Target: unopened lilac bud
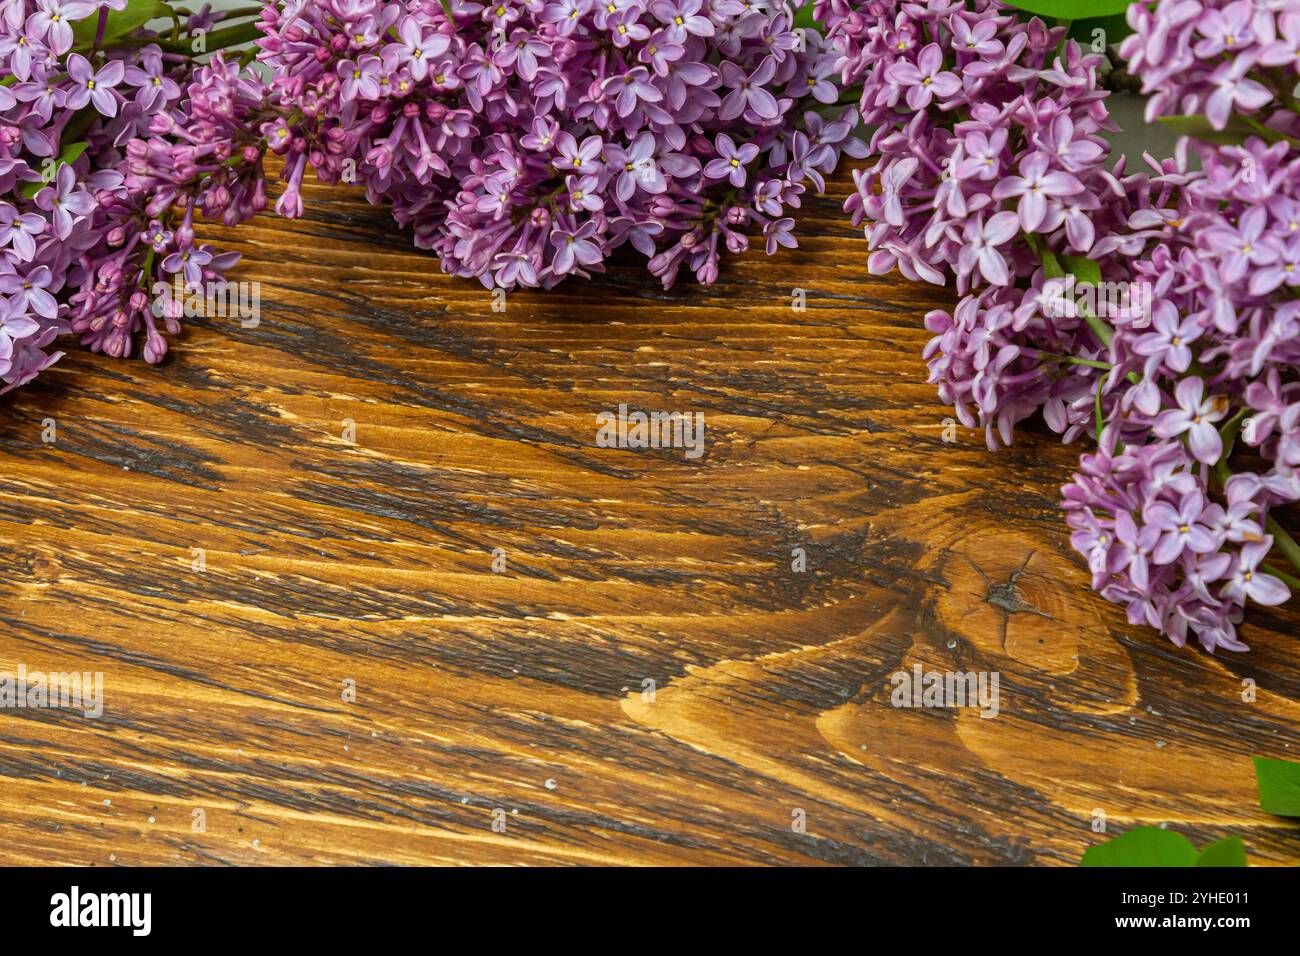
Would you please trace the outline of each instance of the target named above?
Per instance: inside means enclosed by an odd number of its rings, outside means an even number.
[[[148,363],[156,364],[162,361],[166,354],[168,346],[165,338],[155,330],[150,330],[147,336],[143,352],[143,356]]]
[[[282,216],[293,219],[301,218],[303,211],[303,205],[300,192],[296,188],[290,187],[283,192],[276,204],[276,213]]]

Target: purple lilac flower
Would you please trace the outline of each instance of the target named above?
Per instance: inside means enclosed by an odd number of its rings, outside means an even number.
[[[1150,115],[1210,110],[1213,125],[1230,129],[1232,112],[1269,128],[1237,145],[1196,145],[1201,168],[1195,172],[1186,139],[1172,159],[1138,165],[1108,160],[1106,93],[1096,85],[1098,57],[1084,53],[1055,29],[982,0],[923,5],[901,0],[820,0],[816,10],[840,50],[842,79],[863,82],[861,112],[874,125],[871,165],[854,173],[858,189],[847,206],[871,242],[870,270],[955,285],[964,296],[953,309],[927,314],[929,377],[965,425],[983,428],[991,448],[1012,440],[1016,424],[1037,414],[1066,440],[1101,436],[1062,493],[1067,520],[1100,594],[1126,607],[1130,622],[1160,629],[1180,646],[1191,636],[1207,649],[1246,650],[1238,632],[1247,604],[1286,601],[1296,577],[1273,512],[1300,499],[1300,284],[1300,161],[1295,114],[1287,104],[1299,62],[1300,14],[1284,4],[1172,0],[1130,7],[1129,69],[1153,91]],[[946,71],[961,79],[960,89],[935,92],[933,78]],[[1124,294],[1106,298],[1103,287],[1119,287]]]
[[[72,82],[72,86],[65,102],[67,109],[78,110],[90,103],[103,116],[111,118],[118,114],[118,98],[113,88],[124,79],[125,68],[121,60],[110,60],[96,71],[84,56],[74,53],[67,60],[67,71]]]
[[[1142,79],[1142,92],[1149,95],[1146,108],[1148,121],[1163,115],[1204,113],[1215,129],[1225,129],[1233,112],[1258,115],[1265,125],[1294,134],[1300,119],[1288,106],[1300,57],[1300,13],[1292,4],[1270,0],[1203,0],[1161,0],[1153,6],[1131,4],[1126,17],[1134,32],[1122,42],[1120,53],[1128,61],[1129,71]],[[1289,71],[1270,71],[1260,67],[1290,67]]]
[[[751,143],[737,147],[730,136],[724,133],[717,136],[716,143],[717,158],[710,161],[705,168],[705,175],[714,179],[728,179],[734,187],[743,187],[746,179],[746,167],[758,155],[759,147]]]
[[[301,210],[301,179],[309,165],[328,183],[356,174],[372,202],[388,202],[398,223],[412,228],[417,246],[435,251],[446,272],[479,279],[485,286],[554,285],[562,279],[601,271],[611,251],[625,242],[648,257],[650,271],[670,286],[684,267],[706,283],[716,277],[722,254],[747,249],[750,232],[761,232],[770,251],[795,241],[785,222],[810,182],[818,189],[843,152],[862,154],[851,107],[818,111],[833,100],[834,51],[819,34],[795,30],[792,10],[782,3],[763,9],[726,0],[553,0],[484,6],[468,1],[323,0],[266,4],[260,60],[274,71],[273,105],[294,124],[276,127],[271,148],[284,155],[287,186],[277,209],[292,216]],[[349,25],[362,19],[374,26],[360,41]]]
[[[71,165],[63,164],[59,168],[53,183],[36,193],[34,200],[37,207],[51,215],[53,224],[52,232],[58,240],[66,240],[71,233],[74,225],[84,220],[95,208],[94,198],[78,183],[75,170]]]
[[[24,384],[63,355],[49,349],[58,336],[75,331],[87,347],[121,357],[140,351],[150,361],[159,361],[167,349],[156,319],[172,332],[179,331],[179,309],[153,314],[153,289],[167,258],[186,255],[194,246],[194,219],[205,213],[236,223],[266,204],[261,174],[262,137],[256,126],[264,98],[260,83],[213,52],[197,58],[163,49],[172,25],[160,36],[139,28],[127,36],[106,32],[94,48],[75,42],[74,27],[104,11],[122,11],[127,0],[6,0],[0,20],[0,74],[13,80],[0,91],[0,392]],[[223,16],[206,8],[181,20],[181,44],[189,48],[188,30],[210,30]],[[208,281],[232,264],[229,256],[214,255],[197,276]]]
[[[1169,438],[1186,434],[1191,451],[1197,460],[1207,464],[1215,464],[1222,452],[1222,440],[1215,424],[1225,416],[1228,404],[1223,396],[1206,397],[1203,380],[1193,377],[1181,379],[1175,390],[1176,407],[1163,412],[1154,422],[1153,431],[1158,437]]]
[[[842,0],[819,0],[815,11],[841,52],[839,67],[844,83],[862,82],[860,106],[864,121],[877,126],[870,145],[874,164],[856,174],[857,190],[845,207],[866,232],[872,251],[867,265],[876,274],[896,269],[909,278],[941,283],[954,276],[959,291],[1026,280],[1042,267],[1042,254],[1087,256],[1096,237],[1097,214],[1123,189],[1105,165],[1108,148],[1101,134],[1108,121],[1095,80],[1101,56],[1086,53],[1038,20],[1021,21],[991,0],[929,5],[881,0],[861,5]],[[999,239],[987,252],[984,226],[1003,210],[1017,214],[1019,230],[998,229]]]

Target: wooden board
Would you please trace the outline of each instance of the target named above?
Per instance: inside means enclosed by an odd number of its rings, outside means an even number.
[[[1043,435],[995,456],[967,429],[944,442],[945,410],[925,383],[923,312],[948,301],[944,291],[865,273],[866,243],[840,212],[847,176],[828,197],[809,203],[799,251],[732,259],[716,287],[661,290],[632,256],[592,282],[509,296],[503,313],[480,285],[450,278],[353,192],[312,189],[304,222],[259,221],[208,235],[247,256],[234,278],[261,284],[261,324],[198,318],[161,368],[76,352],[33,387],[0,404],[0,669],[102,671],[106,710],[98,720],[56,709],[0,710],[0,863],[1073,864],[1094,841],[1099,810],[1113,835],[1136,821],[1168,823],[1201,844],[1240,833],[1254,863],[1300,861],[1300,826],[1258,810],[1250,755],[1300,759],[1300,653],[1294,609],[1252,612],[1246,656],[1179,650],[1091,594],[1056,505],[1078,452]],[[707,453],[596,447],[596,415],[618,407],[705,413]],[[930,669],[998,672],[1001,711],[893,708],[890,675],[919,663]]]

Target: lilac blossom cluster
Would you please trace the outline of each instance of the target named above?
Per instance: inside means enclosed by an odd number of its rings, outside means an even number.
[[[1300,119],[1295,110],[1296,67],[1300,60],[1300,6],[1290,0],[1162,0],[1150,7],[1140,3],[1131,4],[1126,17],[1134,32],[1124,40],[1120,50],[1132,73],[1142,79],[1142,92],[1150,95],[1146,105],[1147,121],[1163,116],[1203,116],[1214,130],[1224,130],[1232,117],[1245,129],[1274,130],[1292,135],[1300,132]]]
[[[1183,153],[1151,180],[1161,193],[1143,192],[1129,214],[1130,235],[1099,243],[1100,252],[1132,257],[1129,268],[1155,291],[1148,315],[1117,320],[1105,359],[1110,365],[1100,398],[1111,415],[1098,452],[1083,457],[1080,471],[1063,491],[1074,546],[1088,557],[1095,588],[1128,608],[1129,620],[1159,627],[1179,644],[1192,634],[1208,649],[1245,650],[1236,629],[1249,602],[1272,606],[1287,601],[1299,585],[1300,549],[1271,512],[1300,499],[1300,149],[1287,132],[1297,120],[1289,94],[1297,82],[1296,30],[1300,6],[1204,2],[1131,7],[1127,18],[1135,31],[1120,48],[1145,88],[1160,87],[1148,114],[1204,110],[1210,128],[1244,130],[1240,145],[1197,143],[1201,171],[1189,174]],[[1228,85],[1246,95],[1223,99]]]
[[[1130,621],[1158,627],[1180,645],[1192,634],[1208,649],[1246,650],[1236,630],[1248,601],[1270,606],[1288,600],[1299,549],[1269,512],[1300,499],[1300,324],[1294,267],[1300,260],[1300,155],[1283,143],[1271,147],[1253,136],[1241,147],[1201,147],[1202,173],[1188,173],[1183,163],[1166,163],[1158,203],[1138,203],[1130,215],[1131,236],[1114,244],[1117,252],[1133,255],[1131,270],[1153,292],[1147,313],[1115,316],[1099,398],[1107,419],[1098,452],[1083,456],[1080,470],[1062,492],[1074,546],[1087,557],[1095,586],[1107,598],[1126,605]]]
[[[1100,133],[1112,128],[1097,81],[1098,54],[1088,53],[1036,18],[1024,20],[991,0],[927,4],[881,0],[863,5],[842,0],[819,0],[817,10],[842,53],[839,67],[845,83],[862,82],[861,112],[876,128],[871,143],[872,165],[855,172],[856,191],[845,206],[856,224],[863,225],[872,250],[868,263],[873,274],[898,270],[909,278],[954,285],[965,297],[954,311],[933,313],[925,320],[935,337],[926,353],[932,380],[966,425],[984,429],[991,448],[1010,441],[1015,424],[1043,409],[1054,429],[1072,435],[1087,424],[1090,408],[1069,415],[1092,390],[1097,370],[1061,358],[1098,352],[1105,345],[1082,318],[1074,314],[1048,315],[1041,304],[1048,282],[1061,276],[1064,262],[1088,256],[1099,236],[1122,226],[1124,184],[1107,166],[1110,149]]]
[[[309,165],[323,181],[362,181],[372,202],[388,202],[399,225],[412,227],[417,245],[437,252],[444,271],[495,287],[551,287],[568,276],[599,272],[612,251],[626,243],[649,259],[649,270],[669,287],[684,267],[705,283],[716,279],[722,254],[747,249],[751,233],[760,233],[769,253],[795,244],[793,214],[810,186],[820,191],[843,151],[862,155],[855,109],[838,105],[834,54],[816,31],[795,28],[790,8],[731,0],[501,0],[486,5],[468,0],[320,0],[266,5],[261,60],[273,71],[273,100],[285,117],[265,130],[273,148],[284,156],[287,187],[276,208],[290,217],[301,212],[301,182]]]
[[[1207,649],[1245,650],[1236,629],[1248,602],[1267,605],[1288,600],[1300,551],[1269,512],[1300,497],[1300,451],[1296,284],[1300,282],[1300,159],[1275,115],[1257,125],[1264,133],[1240,146],[1198,147],[1203,170],[1191,172],[1185,139],[1175,157],[1128,174],[1123,159],[1111,163],[1103,132],[1113,128],[1096,75],[1102,60],[1042,23],[986,1],[931,4],[822,0],[817,9],[840,48],[843,79],[863,81],[862,113],[878,127],[872,142],[873,165],[857,174],[858,190],[847,205],[872,242],[871,268],[943,284],[952,280],[963,297],[954,310],[928,314],[930,378],[966,424],[982,426],[991,447],[1011,441],[1016,424],[1037,414],[1067,440],[1094,434],[1099,441],[1063,493],[1074,546],[1087,557],[1097,591],[1126,607],[1131,621],[1157,627],[1181,646],[1192,635]],[[1159,11],[1214,29],[1213,4],[1185,3],[1130,8],[1136,33],[1124,47],[1148,59],[1129,63],[1135,74],[1178,57],[1161,49]],[[1286,84],[1251,50],[1231,72],[1247,95],[1211,124],[1222,129],[1262,106],[1248,81],[1276,91]],[[1193,88],[1211,53],[1208,45],[1186,78],[1163,71],[1160,82]],[[1238,4],[1224,5],[1219,14],[1236,18]],[[1253,14],[1256,36],[1269,35]],[[1183,97],[1181,107],[1209,106]]]
[[[168,347],[159,327],[178,332],[183,296],[158,297],[157,287],[177,277],[192,284],[217,279],[236,260],[195,242],[193,223],[196,212],[238,222],[266,204],[255,123],[249,134],[250,117],[265,99],[259,84],[237,63],[227,62],[215,48],[223,41],[238,42],[247,32],[214,30],[223,16],[205,7],[158,34],[137,28],[126,13],[127,0],[6,0],[0,19],[0,379],[4,392],[27,382],[63,355],[49,348],[61,333],[77,333],[85,346],[119,357],[139,351],[152,363],[160,360]],[[196,62],[195,47],[214,50],[204,65]]]

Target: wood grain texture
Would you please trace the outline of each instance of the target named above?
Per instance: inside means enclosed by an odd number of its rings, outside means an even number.
[[[510,296],[503,314],[479,285],[450,278],[353,192],[312,189],[304,222],[261,221],[209,237],[247,256],[234,278],[262,283],[262,324],[196,319],[163,368],[77,353],[0,408],[0,669],[103,671],[107,707],[98,721],[59,710],[0,710],[0,863],[1071,864],[1099,837],[1089,826],[1101,808],[1115,833],[1134,822],[1167,822],[1200,843],[1239,833],[1255,863],[1300,861],[1300,826],[1258,811],[1250,755],[1299,759],[1300,661],[1296,610],[1255,610],[1244,630],[1251,654],[1214,656],[1176,648],[1091,594],[1055,503],[1079,451],[1033,435],[996,457],[972,431],[941,441],[946,411],[924,380],[922,313],[946,301],[943,291],[865,274],[866,243],[840,215],[844,176],[829,197],[809,204],[799,251],[731,260],[717,287],[661,290],[630,257],[593,282]],[[624,403],[647,410],[704,412],[707,454],[596,448],[595,415]],[[888,676],[919,662],[932,669],[998,671],[1002,711],[893,709]],[[57,443],[41,442],[43,419],[56,419]],[[791,310],[792,289],[806,289],[807,311]],[[791,570],[793,548],[806,549],[807,571]],[[1241,700],[1245,678],[1259,686],[1254,703]]]

